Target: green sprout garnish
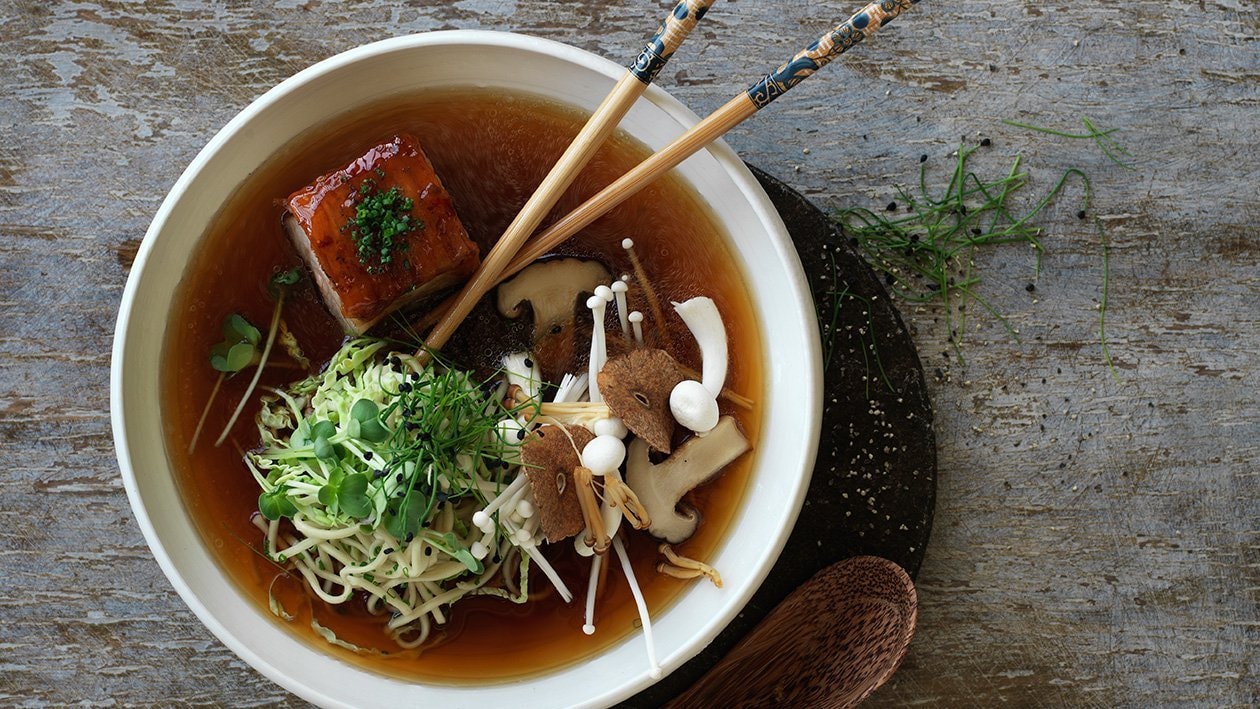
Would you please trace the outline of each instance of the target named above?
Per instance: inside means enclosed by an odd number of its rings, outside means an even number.
[[[261,333],[240,314],[232,313],[225,319],[222,329],[224,339],[210,348],[209,355],[209,362],[212,368],[219,372],[219,376],[204,407],[189,443],[188,452],[192,452],[200,435],[212,405],[216,398],[225,379],[260,361],[258,349]]]
[[[281,488],[276,488],[270,491],[262,493],[259,497],[258,506],[262,515],[270,520],[277,520],[281,518],[290,518],[297,512],[297,508]]]
[[[243,316],[234,313],[228,316],[223,325],[224,340],[210,348],[209,360],[212,367],[221,373],[234,374],[257,361],[258,353],[258,344],[261,338],[259,330],[250,324]]]
[[[204,407],[187,449],[190,454],[194,450],[212,405],[225,380],[251,366],[257,367],[254,376],[215,444],[220,445],[225,439],[242,411],[258,382],[280,330],[284,329],[288,335],[284,346],[292,358],[304,368],[310,365],[298,348],[287,328],[283,328],[280,316],[287,290],[301,280],[301,268],[275,273],[268,282],[268,292],[276,301],[267,337],[260,352],[261,332],[242,315],[234,313],[227,316],[222,327],[224,339],[210,348],[208,356],[210,366],[220,374]]]
[[[363,180],[358,191],[359,198],[354,217],[342,229],[348,231],[356,246],[356,253],[359,261],[370,274],[382,273],[392,265],[395,252],[407,249],[408,243],[403,237],[414,230],[424,228],[424,223],[414,218],[410,213],[414,206],[413,199],[403,196],[397,185],[381,192],[376,182],[369,178]]]
[[[320,503],[326,506],[331,514],[342,512],[356,518],[366,517],[372,511],[372,504],[367,492],[369,479],[364,473],[347,474],[341,467],[332,467],[327,482],[320,488],[317,498]]]
[[[268,286],[268,295],[274,300],[279,300],[282,291],[288,287],[297,284],[301,279],[303,270],[299,267],[288,270],[276,272],[269,281]]]

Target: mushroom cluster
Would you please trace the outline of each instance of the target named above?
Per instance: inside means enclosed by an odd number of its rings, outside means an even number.
[[[672,304],[674,313],[694,338],[702,361],[698,376],[671,355],[669,324],[629,238],[622,243],[635,274],[613,280],[600,262],[566,257],[534,264],[498,288],[497,301],[500,314],[513,319],[532,311],[534,336],[532,350],[506,356],[503,362],[505,392],[527,412],[502,422],[495,434],[520,439],[523,474],[473,518],[479,527],[507,517],[524,549],[550,579],[567,602],[573,595],[536,547],[571,539],[576,552],[591,559],[583,631],[594,634],[595,596],[607,552],[616,555],[638,606],[653,676],[661,676],[651,637],[650,618],[621,537],[634,529],[663,541],[658,573],[680,578],[708,577],[720,587],[720,574],[706,563],[679,555],[672,547],[689,539],[701,523],[700,512],[686,501],[689,492],[719,476],[723,469],[751,448],[734,417],[721,415],[720,398],[740,399],[724,389],[729,361],[725,326],[714,300],[700,296]],[[654,330],[644,333],[645,313],[631,308],[632,299],[648,306]],[[590,322],[589,351],[576,344]]]

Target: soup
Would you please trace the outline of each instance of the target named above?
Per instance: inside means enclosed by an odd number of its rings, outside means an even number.
[[[463,224],[484,255],[579,129],[584,117],[569,108],[522,95],[465,91],[443,91],[391,98],[344,117],[277,150],[219,212],[183,280],[164,345],[163,402],[168,448],[187,508],[222,569],[274,620],[327,652],[375,671],[402,678],[444,683],[500,681],[550,670],[585,658],[620,641],[639,625],[636,606],[616,567],[599,587],[596,633],[585,635],[583,602],[590,565],[566,542],[544,547],[548,559],[578,598],[565,604],[536,567],[531,571],[529,602],[519,605],[495,597],[469,596],[449,607],[446,620],[419,650],[403,650],[382,632],[383,620],[356,601],[331,606],[311,597],[303,581],[262,554],[262,535],[255,523],[260,491],[242,456],[259,445],[256,394],[219,446],[212,444],[247,389],[250,373],[221,379],[206,355],[222,337],[223,322],[233,312],[262,327],[270,320],[274,303],[267,288],[273,273],[302,265],[281,227],[283,199],[318,176],[348,163],[369,148],[400,133],[416,135],[453,200]],[[756,401],[763,394],[759,335],[743,280],[707,208],[679,181],[667,175],[591,225],[555,253],[600,261],[615,275],[634,272],[621,241],[629,235],[660,302],[707,296],[715,302],[725,324],[729,357],[726,388]],[[529,319],[505,320],[497,312],[489,295],[443,352],[462,365],[482,371],[493,368],[503,353],[529,345]],[[695,560],[711,558],[741,498],[754,453],[728,466],[717,480],[689,492],[685,500],[703,513],[703,524],[676,551]],[[343,344],[343,333],[314,288],[297,286],[285,298],[282,317],[316,372]],[[647,156],[645,147],[619,133],[603,147],[558,203],[551,218],[563,215]],[[650,613],[659,615],[689,582],[656,573],[659,543],[645,533],[629,531],[621,535]],[[666,334],[669,352],[685,365],[700,370],[700,357],[689,331],[677,323]],[[754,449],[761,423],[756,410],[722,400],[721,413],[735,417]],[[280,387],[309,374],[280,360],[260,375],[263,386]],[[202,436],[191,455],[187,449],[209,400]],[[404,327],[392,333],[405,341]]]

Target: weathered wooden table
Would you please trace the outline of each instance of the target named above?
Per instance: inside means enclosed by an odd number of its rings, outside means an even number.
[[[939,308],[901,303],[932,383],[940,463],[936,525],[920,579],[920,631],[904,668],[872,701],[889,705],[1254,705],[1260,701],[1260,497],[1260,11],[1252,0],[1146,0],[1061,3],[927,0],[881,35],[728,136],[745,159],[784,179],[824,207],[882,206],[916,178],[921,154],[943,173],[960,141],[992,140],[975,167],[1001,171],[1020,152],[1039,192],[1071,165],[1087,171],[1110,250],[1106,332],[1116,371],[1105,365],[1098,332],[1104,262],[1095,223],[1076,219],[1076,196],[1043,213],[1045,255],[1038,276],[1027,246],[979,252],[980,293],[1007,318],[1018,339],[979,307],[971,307],[958,357]],[[406,33],[448,28],[510,29],[561,40],[620,60],[633,55],[664,10],[657,2],[514,1],[201,3],[5,2],[0,12],[0,433],[5,457],[0,502],[0,704],[90,702],[251,704],[296,701],[234,658],[187,611],[153,561],[132,518],[114,459],[108,415],[108,372],[113,320],[131,259],[164,193],[208,138],[250,100],[295,71],[353,45]],[[854,8],[844,3],[720,2],[659,81],[702,115]],[[1005,118],[1076,130],[1082,114],[1119,131],[1136,170],[1116,167],[1093,145],[1005,126]]]

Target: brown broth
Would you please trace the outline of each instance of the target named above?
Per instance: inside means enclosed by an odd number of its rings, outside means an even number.
[[[522,607],[496,598],[467,598],[454,605],[436,644],[421,653],[400,651],[382,631],[382,621],[347,604],[338,608],[308,601],[298,582],[284,576],[258,552],[260,535],[251,522],[259,491],[241,459],[241,451],[258,443],[251,405],[223,447],[211,445],[244,391],[249,375],[229,379],[223,385],[193,456],[187,454],[188,441],[218,375],[206,364],[209,347],[221,339],[220,326],[227,314],[238,311],[258,326],[268,323],[272,307],[265,286],[272,271],[300,263],[280,228],[281,199],[323,173],[340,166],[401,130],[417,135],[451,195],[470,234],[486,252],[578,130],[584,117],[569,108],[522,95],[464,91],[395,97],[335,121],[278,149],[240,188],[217,215],[182,282],[164,344],[163,402],[168,448],[188,510],[220,566],[267,615],[269,586],[295,621],[275,621],[319,649],[375,671],[404,678],[447,683],[499,681],[553,669],[583,659],[621,640],[637,626],[637,613],[619,568],[610,572],[598,602],[595,636],[583,635],[582,603],[563,604],[541,573],[530,576],[533,599]],[[600,258],[616,275],[630,270],[619,240],[631,235],[662,303],[702,294],[714,298],[726,322],[730,345],[729,387],[756,400],[763,395],[759,330],[740,274],[708,209],[680,180],[668,175],[593,224],[558,251]],[[678,550],[700,560],[711,558],[738,506],[754,459],[750,454],[728,468],[717,481],[692,493],[690,500],[705,514],[700,530]],[[340,330],[309,287],[285,302],[285,318],[313,362],[325,362],[341,341]],[[562,215],[647,156],[646,148],[620,133],[590,163],[554,210]],[[628,546],[651,613],[656,617],[687,584],[655,573],[656,543],[644,534],[630,533]],[[547,553],[579,598],[584,596],[588,569],[565,542]],[[380,653],[357,654],[328,644],[310,628],[311,613],[344,640]],[[675,355],[695,368],[699,363],[689,333],[676,322]],[[760,426],[759,413],[731,409],[755,447]],[[268,368],[262,383],[280,385],[306,375],[296,369]]]

